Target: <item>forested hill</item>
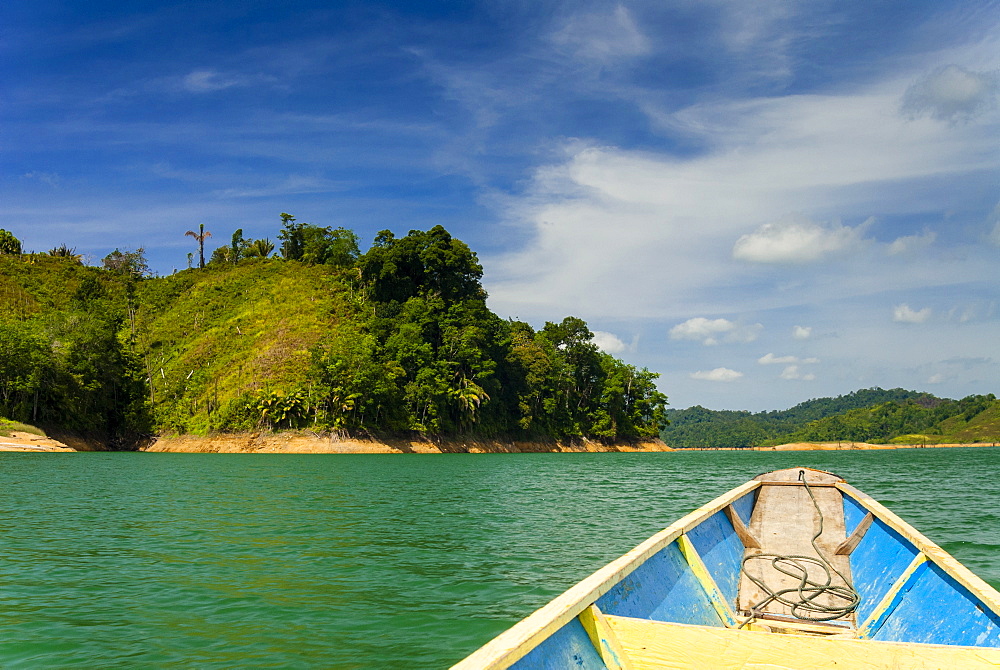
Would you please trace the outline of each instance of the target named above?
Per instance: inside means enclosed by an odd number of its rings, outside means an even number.
[[[677,448],[741,448],[795,442],[825,442],[840,441],[916,443],[983,442],[1000,441],[1000,403],[992,394],[970,396],[959,401],[935,397],[930,394],[900,389],[887,390],[874,388],[861,390],[842,396],[809,400],[788,410],[753,413],[742,411],[712,411],[699,406],[681,410],[666,410],[670,424],[663,429],[661,436],[668,445]]]
[[[142,250],[111,252],[98,267],[86,266],[66,244],[45,253],[24,254],[12,233],[0,232],[0,416],[52,428],[91,434],[121,448],[132,448],[143,435],[166,432],[246,431],[297,428],[353,434],[417,431],[433,435],[465,434],[481,437],[628,440],[657,437],[667,398],[655,388],[656,374],[626,364],[596,349],[586,323],[571,316],[536,330],[526,323],[504,320],[488,310],[477,255],[440,226],[399,238],[384,230],[364,254],[353,231],[303,224],[283,214],[279,250],[268,240],[245,240],[239,230],[202,265],[206,230],[188,231],[198,255],[188,254],[190,268],[166,277],[149,277]]]

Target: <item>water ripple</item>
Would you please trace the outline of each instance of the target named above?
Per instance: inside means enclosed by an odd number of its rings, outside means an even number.
[[[0,666],[228,668],[232,667],[439,668],[449,665],[593,571],[702,503],[764,471],[799,465],[834,471],[883,502],[993,585],[1000,586],[1000,518],[993,504],[1000,498],[1000,449],[956,449],[859,452],[457,455],[427,456],[304,456],[140,454],[0,455]]]

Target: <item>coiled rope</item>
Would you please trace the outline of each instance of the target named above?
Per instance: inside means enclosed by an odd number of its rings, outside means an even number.
[[[744,574],[767,594],[766,598],[750,608],[751,616],[741,624],[740,629],[756,617],[765,607],[775,601],[788,607],[792,616],[798,619],[817,622],[839,619],[853,612],[860,604],[860,596],[848,583],[847,578],[823,557],[816,540],[823,534],[824,517],[812,491],[805,478],[805,470],[799,470],[799,476],[816,510],[819,520],[819,529],[810,541],[818,557],[764,553],[744,557],[741,568]],[[747,562],[756,560],[769,560],[775,570],[799,580],[799,584],[795,587],[775,591],[747,570]],[[825,582],[809,576],[808,565],[818,565],[825,574]],[[843,605],[826,605],[815,601],[825,594],[844,601]],[[843,585],[833,585],[833,574],[841,578]],[[796,594],[794,598],[788,594]]]

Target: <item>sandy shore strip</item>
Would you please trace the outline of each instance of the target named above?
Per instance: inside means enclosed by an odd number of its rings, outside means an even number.
[[[411,438],[347,439],[308,433],[250,433],[201,436],[187,435],[158,437],[152,445],[142,450],[148,452],[198,453],[336,453],[340,454],[375,453],[531,453],[554,452],[641,452],[674,451],[661,441],[655,440],[634,443],[606,445],[602,443],[586,441],[579,443],[567,444],[554,441],[527,442],[521,441]]]
[[[9,436],[0,436],[0,451],[27,452],[75,452],[76,450],[57,440],[35,434],[22,432],[14,432]]]
[[[875,444],[860,442],[841,441],[837,442],[814,443],[808,442],[791,443],[774,446],[766,446],[742,448],[688,448],[683,451],[808,451],[875,450],[949,448],[990,447],[996,447],[999,443],[995,442],[975,443],[910,444]]]

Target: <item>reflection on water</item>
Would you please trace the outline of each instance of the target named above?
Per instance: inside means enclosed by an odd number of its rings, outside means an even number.
[[[457,455],[370,455],[0,454],[0,658],[0,665],[44,666],[445,668],[555,595],[685,513],[763,471],[799,465],[834,471],[883,502],[993,585],[1000,587],[999,448],[859,452]]]

